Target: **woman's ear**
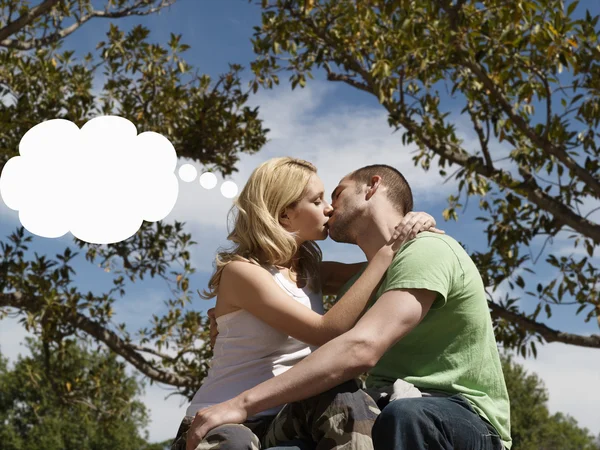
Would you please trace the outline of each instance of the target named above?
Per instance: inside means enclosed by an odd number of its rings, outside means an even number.
[[[286,209],[281,213],[279,217],[279,221],[282,226],[287,229],[290,225],[290,220],[288,214],[288,210]]]

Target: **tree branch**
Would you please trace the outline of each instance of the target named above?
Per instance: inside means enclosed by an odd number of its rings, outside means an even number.
[[[467,107],[473,124],[476,132],[478,136],[483,154],[485,158],[485,162],[487,167],[491,170],[495,170],[489,149],[488,146],[488,142],[484,133],[481,123],[472,110],[468,105]]]
[[[23,42],[16,40],[7,38],[32,22],[39,15],[47,11],[45,10],[39,13],[36,17],[30,18],[12,33],[6,32],[4,36],[1,33],[12,24],[8,25],[0,31],[0,45],[8,48],[25,51],[49,45],[50,43],[58,41],[71,34],[87,21],[95,17],[110,18],[120,18],[135,15],[140,16],[152,14],[167,6],[172,5],[175,0],[162,0],[159,6],[143,11],[136,11],[137,8],[144,6],[146,0],[138,0],[135,4],[127,8],[112,12],[95,10],[77,20],[70,26],[41,39],[33,39],[27,42]],[[60,0],[47,0],[46,3],[53,3],[47,9],[53,6]],[[17,23],[21,18],[20,18],[12,23]]]
[[[554,145],[549,141],[545,137],[547,135],[550,124],[548,121],[544,137],[539,135],[533,130],[523,118],[514,112],[512,107],[508,100],[503,94],[500,87],[493,81],[488,76],[482,65],[472,59],[469,55],[462,42],[456,40],[455,44],[460,51],[456,54],[463,56],[462,61],[467,68],[479,79],[490,92],[491,97],[497,102],[505,113],[523,134],[535,145],[554,156],[568,168],[590,188],[594,197],[600,198],[600,180],[596,179],[591,173],[581,166],[572,158],[568,154],[565,150]],[[444,1],[441,6],[450,14],[454,14],[457,12],[450,6],[448,1]],[[551,108],[551,98],[549,96],[547,108]],[[458,27],[458,21],[453,21],[454,28]]]
[[[547,140],[550,129],[552,118],[552,94],[549,83],[547,77],[544,76],[536,70],[534,71],[540,79],[544,85],[546,93],[546,128],[543,135],[543,139]]]
[[[7,24],[7,25],[0,30],[0,44],[4,44],[5,39],[18,32],[37,18],[46,13],[62,0],[46,0],[41,4],[33,8],[16,20]]]
[[[529,331],[534,332],[540,335],[548,342],[557,342],[584,347],[593,348],[600,348],[600,335],[585,336],[562,332],[553,329],[541,323],[535,321],[521,314],[515,313],[507,310],[501,306],[494,302],[488,301],[488,305],[492,311],[493,316],[505,319],[512,323],[517,324]]]
[[[343,82],[348,84],[360,90],[367,92],[372,93],[372,92],[366,84],[357,81],[348,76],[339,74],[333,72],[327,67],[325,67],[327,72],[327,79],[330,81],[334,81]]]
[[[157,350],[147,347],[140,346],[132,343],[128,343],[127,345],[132,349],[138,352],[141,352],[148,353],[166,360],[171,360],[174,358],[166,354],[162,353]]]
[[[477,173],[495,181],[498,185],[517,192],[523,192],[527,199],[538,206],[554,215],[558,224],[568,225],[580,233],[592,239],[596,244],[600,244],[600,226],[578,215],[569,208],[544,192],[535,181],[532,176],[520,183],[512,178],[508,172],[500,169],[490,169],[481,158],[468,154],[450,142],[437,142],[432,138],[426,136],[418,124],[400,110],[399,123],[437,154],[464,167],[471,168]],[[342,81],[354,87],[379,97],[378,87],[374,83],[371,75],[361,67],[359,63],[347,54],[343,54],[344,61],[349,69],[359,74],[366,83],[360,83],[347,76],[332,74],[336,81]],[[334,48],[344,48],[334,37],[329,35],[302,17],[298,17],[293,10],[289,12],[297,19],[305,23],[319,37],[328,45]],[[383,104],[390,114],[398,115],[398,109],[388,101],[384,101]],[[496,87],[492,81],[488,79],[492,86],[490,90]],[[532,132],[518,115],[527,130]],[[539,136],[533,132],[535,139],[540,140]],[[592,175],[584,171],[589,179]]]
[[[490,92],[492,98],[496,101],[511,120],[530,141],[535,145],[553,155],[569,169],[590,188],[594,197],[600,198],[600,181],[594,177],[594,175],[581,166],[562,149],[557,147],[531,129],[523,118],[514,112],[512,107],[497,85],[489,78],[481,66],[467,58],[464,61],[465,66],[471,70]]]
[[[77,312],[68,311],[65,315],[69,324],[102,342],[114,352],[122,357],[142,373],[155,381],[178,387],[193,387],[192,381],[183,377],[158,369],[154,366],[135,350],[134,346],[123,341],[117,334],[85,316]],[[12,307],[27,311],[37,311],[42,303],[41,299],[30,297],[26,297],[20,292],[12,293],[0,293],[0,307]]]
[[[403,116],[399,120],[402,126],[412,133],[430,149],[440,156],[460,165],[472,169],[477,173],[492,180],[501,186],[526,196],[527,199],[542,209],[552,214],[558,225],[568,225],[578,232],[592,239],[596,244],[600,244],[600,225],[596,224],[577,214],[566,206],[547,194],[536,182],[533,176],[527,177],[520,183],[512,178],[509,172],[499,169],[491,169],[487,167],[482,159],[464,152],[460,147],[454,149],[452,143],[439,143],[424,134],[420,127],[410,118]],[[390,113],[394,112],[386,101],[384,104]]]

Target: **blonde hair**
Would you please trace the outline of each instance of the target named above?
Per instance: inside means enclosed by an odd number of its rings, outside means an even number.
[[[215,264],[215,271],[208,284],[208,290],[199,295],[207,300],[216,296],[221,279],[222,272],[226,265],[233,261],[244,261],[259,265],[286,265],[298,254],[299,265],[298,270],[300,278],[306,281],[313,290],[320,290],[319,267],[323,256],[318,245],[312,241],[306,241],[299,248],[292,232],[287,231],[279,222],[280,215],[288,207],[293,208],[302,198],[311,177],[318,172],[316,167],[308,161],[289,157],[281,157],[268,160],[255,169],[238,197],[236,198],[228,216],[235,214],[233,230],[229,233],[228,239],[236,245],[231,249],[217,253]]]

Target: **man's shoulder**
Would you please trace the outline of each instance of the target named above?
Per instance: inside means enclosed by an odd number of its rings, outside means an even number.
[[[420,232],[416,238],[404,244],[395,257],[395,260],[403,260],[408,258],[412,259],[422,257],[428,257],[433,254],[439,257],[455,255],[459,252],[465,252],[461,244],[452,237],[446,234],[441,234],[430,232]]]
[[[422,245],[434,245],[444,243],[449,246],[460,245],[453,237],[447,234],[443,234],[426,231],[418,233],[416,237],[412,242],[419,243]]]

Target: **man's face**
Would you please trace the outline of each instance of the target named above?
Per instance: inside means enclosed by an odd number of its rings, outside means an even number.
[[[357,221],[359,214],[359,202],[364,193],[357,191],[356,182],[352,181],[345,177],[340,182],[333,192],[331,205],[333,209],[328,222],[329,232],[330,238],[337,242],[356,244],[357,240]]]

